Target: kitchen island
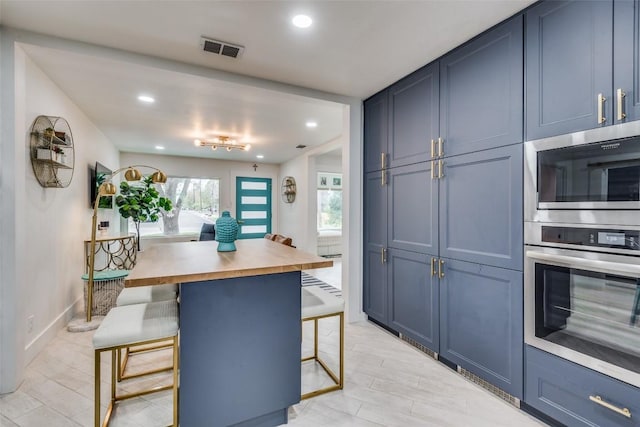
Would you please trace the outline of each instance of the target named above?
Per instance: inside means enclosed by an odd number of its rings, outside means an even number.
[[[217,242],[211,241],[157,244],[139,254],[136,266],[125,281],[125,287],[146,286],[180,282],[180,374],[179,409],[180,425],[184,427],[217,426],[275,426],[287,422],[288,407],[300,401],[300,378],[301,308],[300,303],[301,269],[331,267],[332,261],[266,239],[236,240],[237,252],[217,252]]]

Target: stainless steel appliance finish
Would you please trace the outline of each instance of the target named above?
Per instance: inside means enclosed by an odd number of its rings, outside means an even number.
[[[524,142],[524,221],[582,224],[640,225],[640,136],[640,121],[628,123],[532,141]]]
[[[525,223],[525,234],[524,292],[525,332],[525,343],[577,363],[640,388],[640,259],[637,238],[640,233],[640,227],[627,227],[618,230],[607,226],[590,227],[580,224],[569,225],[565,224]],[[605,253],[614,249],[617,253]]]

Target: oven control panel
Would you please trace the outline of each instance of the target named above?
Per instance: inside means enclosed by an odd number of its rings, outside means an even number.
[[[626,230],[603,228],[584,228],[570,227],[548,226],[541,226],[542,234],[541,238],[542,242],[594,247],[622,249],[640,251],[640,231],[634,230]]]

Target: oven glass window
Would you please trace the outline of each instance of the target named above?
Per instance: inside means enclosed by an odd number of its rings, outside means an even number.
[[[623,139],[543,151],[538,153],[538,202],[620,202],[640,200],[640,137]]]
[[[640,373],[640,280],[600,273],[537,263],[535,269],[535,289],[536,293],[535,312],[535,336],[574,350],[632,371]]]

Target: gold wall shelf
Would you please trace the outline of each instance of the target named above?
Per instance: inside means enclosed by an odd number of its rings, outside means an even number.
[[[63,188],[68,187],[72,179],[75,165],[75,153],[72,133],[68,123],[64,118],[40,115],[34,120],[30,134],[30,154],[33,171],[40,185],[46,188]]]

